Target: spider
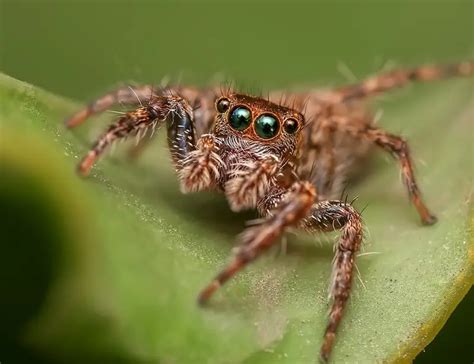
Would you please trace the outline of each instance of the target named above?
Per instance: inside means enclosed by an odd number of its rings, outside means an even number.
[[[219,287],[276,243],[288,229],[298,228],[311,233],[339,230],[340,236],[336,244],[330,286],[330,310],[319,358],[326,363],[335,343],[336,333],[350,294],[355,269],[355,258],[363,240],[363,223],[360,213],[348,202],[337,198],[349,173],[374,145],[391,154],[399,163],[403,182],[423,224],[430,225],[436,223],[436,218],[425,205],[415,178],[408,144],[404,139],[375,126],[374,117],[364,102],[367,98],[405,85],[413,81],[429,81],[452,76],[468,76],[474,74],[474,60],[451,65],[439,66],[427,65],[412,69],[393,71],[369,78],[359,83],[333,89],[294,93],[285,98],[284,92],[273,92],[264,98],[214,88],[137,86],[120,88],[97,99],[67,120],[66,125],[72,129],[94,114],[102,112],[117,103],[135,105],[136,109],[124,114],[101,135],[79,165],[79,172],[86,176],[96,161],[113,142],[131,135],[143,136],[166,123],[169,148],[183,193],[211,190],[224,192],[232,210],[257,209],[261,219],[245,229],[238,239],[239,245],[229,264],[199,294],[198,300],[201,304],[207,301]]]

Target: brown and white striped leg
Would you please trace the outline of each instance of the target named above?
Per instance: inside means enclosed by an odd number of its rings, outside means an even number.
[[[95,162],[105,150],[109,146],[118,139],[125,138],[129,136],[144,133],[150,128],[156,127],[158,123],[162,123],[168,120],[168,137],[171,151],[174,161],[178,162],[185,158],[190,152],[195,149],[193,124],[191,118],[192,110],[187,101],[178,96],[155,96],[148,101],[147,105],[127,113],[115,123],[111,125],[105,133],[98,139],[79,165],[79,172],[83,175],[87,175]]]
[[[114,105],[118,104],[135,105],[146,104],[152,97],[158,88],[151,85],[141,85],[139,86],[128,86],[117,89],[100,97],[93,101],[86,107],[76,113],[67,119],[66,119],[65,124],[68,128],[72,128],[84,122],[85,120],[93,115],[106,111]]]
[[[287,197],[273,213],[268,216],[263,222],[258,225],[246,229],[240,237],[241,245],[229,265],[217,275],[213,281],[199,294],[198,301],[201,304],[206,302],[218,288],[231,278],[248,264],[273,245],[284,232],[287,228],[298,225],[308,214],[315,199],[316,193],[314,188],[310,182],[296,182]]]
[[[312,208],[310,216],[305,219],[302,225],[307,230],[314,232],[327,232],[340,229],[341,235],[335,249],[336,253],[333,262],[333,266],[330,290],[330,297],[332,302],[329,315],[329,319],[324,336],[323,342],[320,353],[320,357],[323,362],[327,362],[335,341],[337,328],[343,316],[345,307],[350,295],[353,276],[354,276],[355,260],[356,254],[360,248],[363,237],[363,229],[361,216],[351,205],[342,201],[334,200],[317,202]]]

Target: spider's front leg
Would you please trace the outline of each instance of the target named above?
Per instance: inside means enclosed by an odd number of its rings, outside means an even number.
[[[261,214],[267,216],[262,223],[247,229],[241,236],[241,244],[229,265],[217,275],[213,281],[201,292],[198,299],[200,303],[206,302],[218,288],[262,253],[270,248],[285,231],[291,227],[302,228],[310,232],[328,232],[340,229],[341,235],[336,247],[330,292],[332,304],[320,356],[322,361],[327,361],[335,341],[336,330],[343,316],[344,309],[350,294],[355,265],[355,256],[359,249],[362,242],[363,232],[361,216],[350,204],[337,200],[316,202],[316,192],[314,186],[308,182],[295,182],[288,194],[283,188],[276,188],[267,196],[261,199],[258,207]]]
[[[355,257],[360,247],[363,237],[363,228],[361,216],[349,203],[337,200],[331,200],[318,202],[313,205],[310,215],[304,219],[302,227],[311,232],[329,232],[338,229],[342,232],[335,248],[335,254],[331,279],[330,296],[332,303],[329,315],[329,321],[325,333],[320,355],[322,361],[326,363],[333,348],[336,335],[336,331],[343,316],[344,310],[350,294],[355,265]]]
[[[128,86],[119,88],[96,99],[85,107],[67,119],[66,119],[65,124],[68,128],[72,128],[81,124],[87,119],[95,114],[103,112],[107,110],[115,104],[127,105],[142,104],[142,100],[149,100],[154,94],[154,90],[158,90],[156,86],[150,85],[141,85],[139,86]]]
[[[316,202],[312,205],[308,214],[300,222],[297,226],[311,233],[340,230],[341,234],[335,248],[335,256],[333,262],[333,268],[331,276],[330,295],[332,303],[329,315],[329,321],[327,325],[320,353],[320,357],[323,362],[327,362],[335,341],[336,332],[343,315],[345,307],[350,295],[355,265],[355,257],[360,248],[363,237],[363,226],[361,216],[350,203],[338,200],[325,200]],[[274,207],[280,203],[284,195],[283,190],[279,190],[272,195],[262,200],[259,209],[262,214],[270,213]]]
[[[133,135],[143,135],[149,128],[154,128],[167,121],[168,125],[168,139],[170,148],[174,162],[178,165],[186,158],[191,151],[195,150],[195,140],[193,123],[192,118],[192,109],[188,102],[180,96],[169,93],[168,95],[153,96],[148,100],[147,104],[127,113],[116,122],[109,127],[105,133],[101,135],[79,165],[80,174],[87,175],[95,162],[111,144],[118,140]],[[80,120],[74,118],[70,120]]]
[[[217,275],[213,281],[200,293],[198,300],[201,304],[207,301],[218,288],[262,253],[270,248],[284,232],[287,228],[296,226],[309,214],[311,207],[315,201],[316,193],[314,186],[308,182],[295,182],[290,191],[275,210],[264,219],[262,223],[246,229],[240,237],[241,244],[229,265]]]

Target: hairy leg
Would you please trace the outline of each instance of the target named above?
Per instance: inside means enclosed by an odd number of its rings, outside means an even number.
[[[417,210],[423,224],[430,225],[436,223],[437,219],[429,210],[426,206],[421,197],[421,193],[418,187],[413,170],[413,164],[411,159],[411,155],[408,144],[403,138],[389,133],[383,130],[372,127],[370,127],[362,132],[364,136],[377,145],[393,155],[393,156],[399,160],[403,181],[408,191],[411,200]]]
[[[340,103],[355,99],[366,98],[381,93],[389,91],[393,89],[402,87],[411,82],[425,82],[437,80],[445,78],[460,76],[471,76],[474,72],[474,61],[470,60],[456,64],[442,65],[426,65],[411,69],[401,69],[378,75],[369,78],[359,83],[339,88],[333,91],[334,96],[331,101],[335,103]]]
[[[257,257],[272,246],[288,227],[297,226],[308,214],[315,199],[316,193],[314,187],[308,182],[296,182],[288,195],[275,210],[264,219],[262,223],[251,227],[245,230],[240,238],[241,245],[228,266],[218,274],[215,278],[199,295],[198,299],[199,303],[203,303],[207,301],[217,289]]]
[[[106,149],[110,145],[117,140],[133,135],[141,135],[151,128],[155,127],[160,123],[168,122],[168,138],[171,152],[174,160],[177,165],[193,150],[195,149],[193,124],[191,119],[192,109],[186,101],[180,97],[171,95],[167,96],[154,96],[148,101],[146,105],[127,113],[116,122],[110,126],[106,132],[97,140],[89,152],[83,159],[79,166],[80,174],[87,175],[95,162]]]
[[[304,105],[301,109],[307,120],[316,119],[320,117],[324,117],[327,113],[328,108],[337,107],[357,101],[365,101],[365,99],[371,97],[403,87],[413,82],[429,82],[454,77],[464,77],[474,75],[474,59],[460,63],[444,65],[426,65],[410,69],[399,69],[373,76],[354,84],[332,89],[315,89],[308,91],[292,94],[291,98],[297,100],[297,105]],[[273,101],[278,103],[278,98],[281,92],[275,91],[270,96]]]
[[[350,295],[351,288],[355,265],[355,257],[360,247],[363,237],[363,232],[361,216],[351,205],[342,201],[334,200],[322,201],[313,205],[310,216],[304,219],[302,226],[307,230],[311,232],[327,232],[340,229],[341,234],[335,249],[335,256],[333,262],[333,267],[330,290],[330,297],[332,302],[329,315],[329,319],[324,336],[320,354],[322,361],[327,362],[330,354],[334,345],[337,329],[343,316],[345,307]]]
[[[339,116],[332,117],[333,124],[333,128],[338,131],[348,133],[357,138],[362,138],[382,148],[393,156],[399,161],[403,182],[407,189],[409,196],[419,215],[423,224],[428,225],[434,224],[437,220],[425,204],[421,196],[421,192],[416,181],[410,150],[407,142],[402,137],[391,134],[383,130],[370,125],[370,123],[356,120],[352,118]]]
[[[187,108],[190,115],[193,111],[193,137],[198,137],[203,134],[209,132],[212,122],[214,114],[214,101],[216,97],[215,90],[210,88],[197,88],[184,86],[176,87],[158,87],[151,85],[139,85],[119,88],[94,100],[87,106],[73,115],[65,121],[67,127],[72,128],[79,125],[93,115],[103,112],[117,104],[138,105],[142,107],[146,107],[158,97],[175,98],[181,98],[187,101]],[[139,155],[151,141],[154,131],[147,130],[150,137],[140,139],[137,145],[131,148],[129,152],[129,156],[132,160]],[[176,140],[174,144],[178,144],[179,135],[169,135],[169,139]],[[174,129],[176,134],[183,128],[189,128],[182,125]],[[177,145],[177,149],[182,148],[186,149],[186,145]],[[176,109],[170,111],[174,111],[180,112]],[[182,137],[181,144],[182,144],[184,139]]]
[[[336,155],[337,151],[335,143],[335,131],[332,127],[332,120],[326,117],[323,117],[318,120],[318,124],[310,138],[310,144],[308,144],[308,151],[314,149],[316,153],[316,156],[312,162],[318,164],[311,167],[309,179],[313,180],[318,189],[318,194],[324,196],[331,195],[334,186],[337,182],[338,176],[336,172],[337,164]]]
[[[152,85],[141,85],[139,86],[128,86],[119,88],[92,101],[88,106],[74,114],[74,115],[65,120],[65,125],[70,128],[74,127],[82,123],[92,115],[106,111],[114,105],[118,104],[137,105],[144,104],[151,99],[154,94],[159,88],[155,87]]]

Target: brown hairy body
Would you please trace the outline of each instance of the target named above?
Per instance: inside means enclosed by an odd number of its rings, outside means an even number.
[[[199,302],[204,303],[223,284],[244,267],[277,242],[288,228],[299,228],[311,233],[340,230],[340,238],[336,244],[330,292],[331,306],[320,355],[321,360],[327,361],[335,341],[335,335],[350,294],[355,266],[355,258],[363,239],[363,225],[360,213],[348,202],[337,199],[348,175],[354,169],[358,160],[367,154],[371,146],[376,146],[390,153],[399,163],[404,184],[423,224],[429,225],[435,223],[436,219],[423,202],[414,174],[409,148],[406,141],[375,126],[373,115],[364,102],[366,98],[403,86],[411,81],[428,81],[454,76],[468,76],[474,74],[474,61],[445,66],[424,66],[409,70],[398,70],[370,78],[360,83],[330,90],[285,94],[281,92],[272,92],[267,99],[214,88],[201,89],[190,87],[156,87],[149,85],[121,88],[98,99],[66,121],[67,127],[74,127],[92,115],[106,110],[116,103],[141,105],[117,119],[97,141],[79,165],[80,174],[87,175],[100,155],[116,140],[133,135],[144,135],[161,124],[167,125],[169,147],[183,193],[212,190],[225,193],[232,210],[257,209],[262,219],[245,230],[239,237],[239,246],[231,261],[199,295]]]

